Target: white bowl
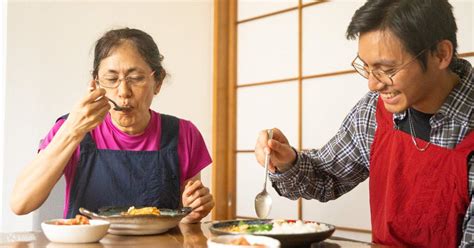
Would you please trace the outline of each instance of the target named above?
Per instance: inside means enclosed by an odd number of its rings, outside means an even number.
[[[267,248],[280,248],[280,242],[276,239],[264,236],[246,235],[223,235],[219,236],[208,238],[207,244],[209,248],[237,248],[256,247],[252,245],[259,244],[263,245]],[[231,244],[231,240],[232,241],[243,237],[251,244],[250,246],[239,245],[235,245]]]
[[[53,219],[41,223],[41,226],[45,235],[49,240],[53,242],[68,243],[87,243],[96,242],[105,236],[110,225],[109,221],[99,220],[90,220],[90,224],[86,225],[59,225],[53,224],[57,221],[59,221],[63,219]]]

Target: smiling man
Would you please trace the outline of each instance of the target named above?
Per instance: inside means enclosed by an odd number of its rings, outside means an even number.
[[[474,160],[472,156],[474,149],[474,117],[474,82],[471,64],[457,56],[456,25],[451,6],[447,0],[369,0],[355,13],[347,30],[347,38],[352,39],[359,38],[358,53],[352,64],[356,71],[368,80],[369,91],[352,109],[336,135],[322,149],[298,152],[290,146],[287,139],[278,129],[274,129],[273,139],[268,139],[266,132],[262,131],[258,139],[255,152],[258,162],[263,165],[265,152],[272,152],[270,168],[273,172],[270,177],[276,190],[282,195],[291,199],[301,197],[323,201],[336,199],[370,177],[370,198],[373,241],[380,244],[409,247],[467,247],[474,244],[474,232],[472,192],[474,185]]]

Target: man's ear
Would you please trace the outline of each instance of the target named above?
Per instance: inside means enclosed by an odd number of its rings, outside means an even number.
[[[444,69],[448,68],[453,58],[454,54],[454,48],[452,43],[448,40],[441,40],[437,45],[437,47],[433,55],[436,61],[438,69]]]

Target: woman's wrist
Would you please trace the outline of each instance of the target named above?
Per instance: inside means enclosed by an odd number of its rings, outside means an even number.
[[[85,132],[79,128],[77,128],[73,127],[72,123],[67,120],[65,120],[65,121],[58,131],[58,134],[62,135],[67,136],[70,141],[78,141],[76,140],[82,141],[87,132]]]

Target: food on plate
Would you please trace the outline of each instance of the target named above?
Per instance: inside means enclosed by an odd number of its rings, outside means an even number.
[[[75,218],[69,219],[59,220],[54,222],[55,225],[89,225],[90,223],[88,218],[84,216],[78,214]]]
[[[234,225],[224,228],[226,232],[241,233],[269,234],[292,234],[311,233],[325,231],[330,228],[326,225],[321,223],[306,221],[308,222],[304,222],[300,220],[292,221],[294,220],[274,220],[267,223],[261,224],[248,224],[242,221],[238,225]]]
[[[136,208],[133,206],[128,209],[128,211],[123,215],[155,215],[159,216],[160,215],[160,211],[158,208],[154,207],[150,207]]]
[[[251,225],[244,223],[246,222],[241,221],[238,225],[233,225],[225,228],[227,232],[244,233],[252,233],[266,231],[272,230],[273,226],[273,224],[272,223],[262,224],[255,224]]]
[[[257,247],[262,248],[266,247],[265,245],[256,243],[255,244],[251,244],[245,237],[241,237],[231,240],[229,244],[235,245],[246,246]]]

